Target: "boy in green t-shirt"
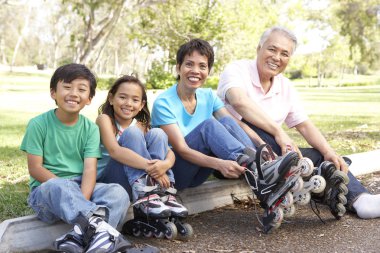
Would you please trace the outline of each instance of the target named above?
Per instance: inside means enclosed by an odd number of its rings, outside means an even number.
[[[54,241],[54,248],[59,251],[70,252],[112,252],[128,250],[133,246],[114,228],[122,221],[130,203],[128,194],[119,184],[110,184],[96,183],[97,158],[101,158],[99,145],[100,141],[98,126],[79,113],[85,106],[90,104],[96,90],[96,79],[88,68],[80,64],[69,64],[60,67],[56,70],[51,79],[50,86],[51,97],[55,100],[57,108],[44,113],[29,121],[20,149],[27,153],[28,168],[30,175],[30,192],[28,203],[42,221],[50,223],[60,220],[70,224],[75,224],[73,230]]]

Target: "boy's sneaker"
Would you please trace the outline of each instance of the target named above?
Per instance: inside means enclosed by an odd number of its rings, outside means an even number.
[[[73,230],[66,234],[56,239],[54,243],[54,247],[56,251],[70,253],[82,253],[84,249],[83,235],[77,233]]]
[[[122,251],[120,252],[126,251],[132,247],[131,243],[124,238],[118,231],[106,222],[100,217],[92,216],[89,220],[89,228],[93,233],[92,237],[91,237],[86,249],[86,253],[95,253],[101,252],[108,253]]]
[[[171,212],[171,210],[162,202],[161,197],[157,194],[155,193],[141,198],[136,201],[133,205],[138,211],[138,213],[142,213],[146,216],[154,218],[166,218],[170,216]]]
[[[175,196],[171,194],[166,192],[166,193],[167,194],[160,198],[167,208],[168,207],[171,212],[171,216],[174,217],[180,217],[184,218],[187,217],[188,213],[188,209],[178,202],[177,201]]]
[[[346,185],[349,183],[349,179],[346,173],[343,172],[336,169],[335,165],[331,162],[325,160],[314,172],[315,175],[319,175],[323,177],[326,181],[326,187],[323,193],[317,194],[312,194],[312,198],[317,202],[323,203],[328,205],[331,212],[335,218],[339,220],[345,213],[347,209],[343,206],[347,204],[347,200],[345,196],[349,192]]]

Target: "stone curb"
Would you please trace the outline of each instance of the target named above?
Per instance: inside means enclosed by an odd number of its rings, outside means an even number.
[[[7,220],[0,224],[0,252],[37,252],[46,251],[52,248],[52,244],[55,239],[69,230],[71,226],[62,222],[49,225],[37,219],[35,215],[31,215]],[[243,199],[249,196],[252,197],[252,192],[243,180],[213,180],[205,183],[198,187],[189,189],[179,192],[179,198],[188,209],[190,214],[195,214],[232,204],[234,198]],[[350,169],[355,176],[366,174],[378,171],[380,171],[380,150],[376,150],[370,152],[348,155],[352,162]],[[127,215],[127,219],[132,218],[132,211],[130,207]]]

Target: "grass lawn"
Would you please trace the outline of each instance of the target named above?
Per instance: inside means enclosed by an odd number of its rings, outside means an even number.
[[[19,148],[27,123],[31,118],[54,107],[54,103],[49,95],[49,76],[44,74],[35,75],[27,74],[12,75],[0,73],[0,210],[0,222],[6,219],[33,213],[27,206],[26,201],[28,190],[28,174],[25,155]],[[300,94],[304,102],[306,109],[314,123],[319,127],[330,143],[341,155],[380,149],[380,82],[377,86],[310,88],[299,87]],[[94,120],[98,106],[103,102],[106,94],[104,91],[98,91],[91,105],[84,110],[83,114]],[[287,130],[300,146],[306,145],[293,130]]]

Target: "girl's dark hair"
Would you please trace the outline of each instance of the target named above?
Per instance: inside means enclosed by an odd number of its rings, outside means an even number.
[[[63,65],[56,69],[52,77],[51,76],[50,86],[50,90],[56,91],[58,82],[62,81],[66,83],[69,83],[76,79],[81,78],[88,80],[90,83],[90,93],[89,97],[92,98],[95,94],[95,92],[97,84],[96,79],[94,75],[86,66],[82,64],[70,63],[71,64]]]
[[[116,132],[117,132],[116,121],[114,114],[114,107],[110,104],[109,100],[112,95],[114,97],[119,88],[121,84],[126,83],[130,83],[137,84],[141,88],[142,92],[142,102],[145,102],[145,104],[141,111],[134,118],[139,122],[143,124],[146,129],[150,129],[151,127],[150,122],[151,118],[150,117],[150,113],[147,102],[147,96],[146,89],[142,82],[137,78],[133,76],[125,75],[115,81],[109,91],[105,102],[100,106],[98,110],[98,114],[106,114],[112,119],[112,123]]]
[[[181,66],[183,62],[186,55],[190,55],[195,51],[199,52],[202,56],[206,56],[208,61],[208,68],[210,73],[212,67],[214,63],[214,53],[213,49],[210,44],[206,41],[201,39],[193,39],[188,42],[180,46],[180,47],[177,52],[176,59],[176,65],[177,63],[180,67]],[[177,80],[179,80],[179,76],[178,74]]]

